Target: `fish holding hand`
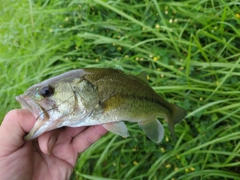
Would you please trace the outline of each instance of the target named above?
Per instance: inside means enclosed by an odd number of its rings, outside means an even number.
[[[19,101],[22,107],[30,110],[37,120],[29,133],[25,136],[25,140],[30,140],[39,136],[45,132],[65,126],[71,127],[75,127],[97,125],[101,125],[111,132],[118,135],[125,137],[129,136],[127,128],[124,121],[135,122],[139,125],[150,139],[157,143],[161,142],[164,136],[164,129],[161,123],[155,118],[159,116],[166,119],[172,136],[175,137],[174,130],[174,126],[182,120],[186,115],[186,111],[180,107],[170,103],[165,100],[150,87],[147,81],[146,74],[143,72],[136,76],[124,73],[119,70],[108,68],[88,68],[84,69],[73,70],[58,76],[54,77],[32,86],[23,94],[16,97],[16,100]]]

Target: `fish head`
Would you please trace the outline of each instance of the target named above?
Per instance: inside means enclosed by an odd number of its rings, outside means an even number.
[[[35,138],[47,131],[58,128],[64,126],[64,118],[70,115],[75,110],[76,98],[73,90],[73,86],[72,82],[64,81],[60,80],[55,82],[55,79],[51,79],[35,85],[34,85],[28,89],[23,94],[16,97],[16,100],[21,104],[22,108],[29,109],[36,119],[37,120],[32,129],[29,133],[25,138],[25,140],[30,140]]]

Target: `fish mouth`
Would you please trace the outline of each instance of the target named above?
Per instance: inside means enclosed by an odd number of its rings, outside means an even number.
[[[45,113],[43,108],[31,99],[23,96],[24,95],[21,95],[14,98],[21,104],[21,105],[23,109],[27,109],[33,114],[36,119],[42,118]]]
[[[23,109],[28,109],[34,116],[37,120],[34,125],[34,126],[31,130],[24,138],[24,140],[31,140],[39,136],[44,133],[48,129],[49,125],[49,116],[46,110],[40,106],[40,105],[30,98],[29,98],[25,96],[21,95],[14,98],[21,104],[21,105]]]

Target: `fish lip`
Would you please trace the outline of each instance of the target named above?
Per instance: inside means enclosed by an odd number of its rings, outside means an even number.
[[[23,109],[27,109],[33,114],[36,119],[43,118],[45,113],[44,109],[38,104],[33,100],[32,99],[27,97],[23,95],[19,95],[21,96],[16,96],[15,98],[21,105]]]
[[[16,96],[15,98],[21,105],[23,109],[28,109],[33,115],[36,119],[37,120],[34,125],[30,132],[24,137],[24,140],[28,141],[33,139],[37,137],[43,133],[42,129],[46,128],[45,126],[47,125],[46,121],[48,117],[48,115],[44,108],[43,108],[37,103],[29,97],[24,95],[19,95],[21,96]],[[44,128],[42,127],[43,125],[44,127]]]

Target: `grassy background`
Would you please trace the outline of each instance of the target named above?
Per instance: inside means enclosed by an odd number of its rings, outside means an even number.
[[[148,75],[149,82],[154,90],[170,101],[184,107],[188,112],[187,118],[176,127],[178,142],[174,143],[167,130],[162,143],[157,145],[148,140],[137,124],[127,123],[131,137],[125,139],[110,133],[102,138],[88,150],[80,156],[71,179],[159,179],[163,180],[240,179],[240,100],[240,48],[240,4],[237,0],[233,1],[215,0],[197,0],[167,1],[147,0],[143,1],[133,0],[126,1],[88,0],[78,1],[74,0],[32,1],[1,1],[0,6],[0,77],[1,87],[0,91],[1,105],[0,120],[11,109],[20,107],[13,97],[24,92],[29,86],[49,77],[77,68],[90,67],[112,67],[136,74],[144,70]]]

